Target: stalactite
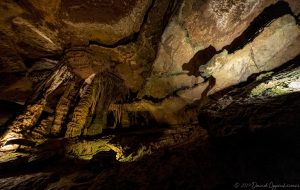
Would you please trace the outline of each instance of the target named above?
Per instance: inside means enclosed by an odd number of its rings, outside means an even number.
[[[78,91],[77,89],[78,85],[76,81],[70,81],[68,84],[68,86],[59,101],[56,107],[55,112],[55,116],[54,120],[53,125],[51,128],[51,132],[49,132],[53,135],[58,135],[61,131],[63,122],[64,122],[69,112],[72,101],[74,101]]]
[[[36,124],[45,107],[46,103],[46,99],[42,99],[37,103],[32,105],[28,105],[24,113],[18,116],[15,120],[9,127],[7,131],[5,133],[0,140],[0,151],[14,150],[18,148],[19,146],[18,144],[10,143],[10,141],[14,141],[20,139],[24,139],[24,137],[23,133],[27,130],[29,129]]]
[[[30,136],[34,139],[40,139],[45,140],[48,136],[50,133],[52,125],[54,120],[54,116],[53,115],[49,115],[49,116],[41,121],[39,125],[30,132]]]
[[[67,82],[71,79],[75,77],[74,76],[70,70],[69,67],[63,64],[62,64],[58,66],[58,67],[50,76],[50,77],[37,86],[33,95],[32,100],[36,100],[41,94],[46,98],[61,85]]]
[[[92,75],[91,75],[86,79],[85,80],[81,88],[80,89],[80,97],[82,97],[86,90],[89,85],[91,85],[91,84],[93,80],[96,75],[94,72]]]
[[[72,121],[69,122],[67,126],[67,130],[65,136],[66,137],[71,137],[80,136],[84,127],[86,123],[90,112],[90,108],[92,103],[92,97],[91,99],[93,92],[93,85],[89,85],[86,89],[74,111],[72,118]]]
[[[114,117],[114,121],[113,128],[116,128],[117,125],[121,123],[122,115],[122,110],[123,112],[122,108],[123,106],[119,104],[111,104],[109,108],[110,111],[112,111]]]
[[[38,130],[32,129],[31,134],[29,133],[25,135],[30,129],[36,125],[40,117],[46,106],[47,102],[47,97],[56,89],[61,85],[70,80],[74,76],[69,70],[68,66],[60,65],[50,78],[45,81],[34,94],[34,98],[41,97],[37,102],[38,103],[29,104],[26,108],[23,114],[19,115],[9,127],[5,134],[1,137],[0,142],[0,150],[14,150],[18,148],[22,142],[24,142],[28,139],[30,135],[34,137],[37,131],[42,130],[44,128],[40,126]],[[48,129],[44,129],[45,131],[42,132],[46,134]],[[51,126],[51,124],[48,125]]]
[[[101,133],[106,124],[106,116],[108,108],[112,101],[118,97],[121,93],[123,88],[123,82],[120,78],[110,73],[99,73],[101,74],[92,75],[86,80],[80,91],[81,95],[81,99],[75,109],[72,117],[72,121],[68,124],[67,129],[65,136],[68,137],[74,137],[82,135],[88,136],[92,135],[96,135]]]
[[[102,128],[106,127],[107,122],[106,120],[109,107],[113,101],[115,101],[119,99],[122,99],[125,91],[123,80],[121,79],[117,76],[111,73],[106,72],[108,73],[101,73],[100,78],[100,87],[99,96],[96,109],[96,113],[92,122],[91,125],[86,128],[84,132],[84,135],[95,135],[101,133],[102,129]]]

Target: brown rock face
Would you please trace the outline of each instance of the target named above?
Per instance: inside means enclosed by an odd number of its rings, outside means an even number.
[[[300,79],[299,59],[300,51],[299,0],[89,0],[0,0],[0,170],[6,172],[0,172],[0,189],[109,189],[113,188],[120,189],[232,189],[215,186],[223,183],[231,176],[233,181],[243,183],[242,179],[249,179],[257,165],[256,154],[261,153],[260,144],[274,129],[276,147],[281,147],[280,134],[287,129],[286,147],[290,147],[290,137],[296,137],[294,149],[299,150],[299,105]],[[286,168],[277,167],[280,176],[300,176],[290,168],[299,167],[298,157],[290,158],[290,153],[283,159],[292,165]],[[281,157],[262,155],[271,159],[276,158],[268,172],[259,175],[257,179],[272,175]],[[268,127],[263,136],[250,142],[244,138],[256,134]],[[261,165],[265,166],[266,160],[260,159]],[[254,150],[248,150],[252,142]],[[17,168],[19,176],[14,173]],[[291,172],[286,175],[283,170]],[[236,162],[242,166],[236,167]]]
[[[247,28],[252,20],[265,8],[276,1],[270,0],[259,1],[249,0],[236,1],[232,0],[209,0],[207,1],[188,1],[183,5],[182,12],[182,18],[183,25],[186,29],[191,42],[193,46],[207,47],[210,45],[214,46],[218,50],[222,49],[225,46],[229,44]]]
[[[128,16],[136,4],[137,0],[131,0],[127,1],[123,0],[115,0],[111,1],[105,0],[89,0],[83,3],[81,0],[70,1],[66,0],[61,0],[61,14],[63,19],[67,19],[75,23],[86,22],[95,22],[110,24],[117,22],[124,17]]]
[[[0,34],[2,35],[0,38],[0,52],[1,56],[0,59],[0,72],[19,72],[26,71],[26,68],[21,57],[17,52],[12,41],[11,43],[11,40],[7,39],[5,39],[4,34]]]
[[[100,1],[90,0],[83,2],[79,0],[73,1],[63,0],[61,3],[61,11],[60,9],[61,18],[68,28],[69,33],[76,36],[76,38],[82,38],[85,42],[94,41],[108,45],[112,45],[125,38],[129,37],[140,30],[145,15],[151,3],[151,0],[137,0],[123,1],[125,0],[111,1],[102,0]]]

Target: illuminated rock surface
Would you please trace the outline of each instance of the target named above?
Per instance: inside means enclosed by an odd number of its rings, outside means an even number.
[[[296,0],[240,0],[175,0],[86,0],[52,0],[24,0],[16,1],[2,0],[0,7],[0,189],[200,189],[232,189],[234,184],[241,184],[246,182],[284,184],[297,184],[300,180],[299,166],[300,80],[299,64],[300,48],[300,3]]]

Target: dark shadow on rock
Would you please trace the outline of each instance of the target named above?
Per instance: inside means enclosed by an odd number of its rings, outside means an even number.
[[[182,69],[185,70],[189,71],[188,75],[199,76],[200,76],[200,73],[199,68],[201,65],[205,65],[212,57],[218,53],[214,47],[210,46],[208,48],[198,51],[191,60],[187,63],[183,64]]]
[[[247,44],[253,40],[261,31],[265,27],[273,20],[278,18],[286,14],[294,15],[290,8],[288,3],[283,1],[279,1],[276,3],[266,8],[251,22],[249,26],[241,35],[236,38],[228,45],[224,47],[220,51],[216,51],[214,47],[210,46],[202,50],[198,51],[188,63],[183,64],[182,69],[189,71],[188,75],[201,76],[201,74],[199,71],[199,67],[208,63],[209,60],[215,55],[221,52],[226,49],[229,54],[233,53],[238,50],[243,48]]]

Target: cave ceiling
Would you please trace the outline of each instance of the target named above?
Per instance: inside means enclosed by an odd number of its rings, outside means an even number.
[[[0,103],[4,106],[0,107],[0,151],[14,151],[21,147],[30,148],[43,144],[46,140],[60,138],[69,139],[81,137],[93,137],[101,134],[107,129],[153,126],[189,126],[186,128],[170,129],[156,142],[151,145],[153,150],[200,137],[207,138],[208,133],[224,134],[226,123],[235,119],[234,114],[239,104],[252,108],[253,104],[246,101],[266,98],[273,105],[273,95],[282,95],[286,92],[292,93],[300,91],[299,70],[295,65],[299,65],[300,43],[300,0],[294,0],[108,0],[0,0]],[[113,137],[109,136],[89,143],[100,148],[82,156],[89,159],[100,150],[112,150],[117,153],[118,160],[137,159],[125,155],[118,144],[110,141]],[[254,84],[242,92],[250,94],[245,101],[238,102],[230,88],[245,83],[262,75],[265,80],[274,79],[273,83],[259,80],[262,84]],[[86,143],[75,140],[68,144],[66,153],[75,156],[82,153],[76,147]],[[276,70],[292,62],[293,68],[278,74]],[[228,106],[228,112],[208,116],[204,109],[214,113]],[[211,127],[201,116],[214,120]],[[199,123],[209,129],[195,128]],[[216,121],[222,117],[226,122],[221,124]],[[263,126],[254,122],[253,126]],[[224,93],[228,95],[219,99]],[[242,113],[248,117],[249,112]]]

